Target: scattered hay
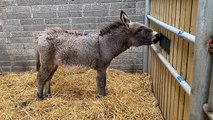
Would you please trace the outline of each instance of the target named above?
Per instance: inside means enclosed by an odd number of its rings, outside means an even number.
[[[108,76],[107,85],[107,90],[108,96],[101,98],[96,98],[96,87],[95,78],[96,74],[94,70],[89,70],[84,73],[78,73],[68,72],[61,69],[58,69],[54,76],[52,80],[52,98],[49,98],[42,101],[36,101],[36,87],[37,83],[36,78],[36,72],[15,73],[11,73],[0,77],[0,119],[20,119],[24,120],[33,119],[38,119],[43,120],[48,119],[68,119],[73,120],[82,119],[87,120],[91,119],[92,120],[125,119],[153,120],[163,120],[162,116],[158,107],[157,102],[151,91],[151,87],[148,75],[140,74],[134,74],[126,73],[116,70],[109,69],[107,72]]]

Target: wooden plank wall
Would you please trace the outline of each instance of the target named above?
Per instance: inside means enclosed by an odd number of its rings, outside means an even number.
[[[149,60],[148,71],[152,77],[152,85],[153,91],[155,95],[158,100],[158,104],[161,110],[165,120],[188,120],[189,114],[188,116],[189,110],[189,97],[179,85],[170,73],[163,64],[158,58],[152,49],[153,48],[149,48]],[[196,21],[197,12],[198,0],[151,0],[150,15],[168,24],[178,28],[194,35],[195,35]],[[170,53],[171,54],[167,54],[157,43],[157,46],[160,50],[163,55],[191,86],[193,69],[194,47],[193,43],[190,43],[161,27],[157,25],[150,21],[150,27],[157,31],[162,33],[166,36],[171,40]]]

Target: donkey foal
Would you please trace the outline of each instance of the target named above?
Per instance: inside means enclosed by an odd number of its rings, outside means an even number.
[[[36,62],[38,85],[37,98],[42,101],[43,97],[43,91],[45,88],[45,96],[50,98],[51,92],[50,81],[56,70],[59,65],[68,66],[75,66],[77,65],[89,67],[97,71],[97,76],[96,80],[97,86],[97,92],[99,96],[105,96],[106,94],[105,90],[106,84],[106,69],[110,64],[111,60],[127,49],[131,46],[151,45],[153,43],[153,39],[155,39],[155,34],[153,30],[137,22],[132,22],[124,11],[121,11],[119,21],[115,21],[110,24],[104,28],[98,33],[91,33],[87,35],[83,35],[72,31],[64,30],[60,28],[50,28],[45,31],[41,33],[35,38],[34,42],[35,48]]]

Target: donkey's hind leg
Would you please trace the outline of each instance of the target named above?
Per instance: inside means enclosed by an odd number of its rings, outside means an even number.
[[[51,91],[50,82],[54,74],[58,67],[57,65],[52,71],[50,75],[46,81],[45,86],[45,97],[49,97],[50,99],[51,95]]]
[[[38,86],[37,99],[39,100],[43,100],[43,95],[44,85],[45,85],[47,80],[53,76],[51,75],[53,70],[55,70],[53,68],[49,67],[41,68],[43,67],[41,67],[37,75],[38,82]]]
[[[43,91],[46,79],[48,79],[49,75],[49,72],[45,70],[41,70],[41,68],[38,72],[37,76],[38,82],[38,87],[37,85],[38,89],[37,94],[37,99],[39,100],[43,100]]]

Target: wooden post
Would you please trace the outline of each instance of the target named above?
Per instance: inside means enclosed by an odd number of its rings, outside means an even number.
[[[205,102],[206,103],[207,103],[208,97],[209,88],[211,72],[211,57],[208,52],[206,46],[206,41],[209,39],[213,32],[213,9],[212,4],[213,6],[213,0],[199,0],[198,7],[197,26],[196,32],[195,49],[194,69],[194,71],[192,85],[190,100],[190,108],[189,119],[192,120],[205,120],[207,119],[205,114],[202,108]]]

